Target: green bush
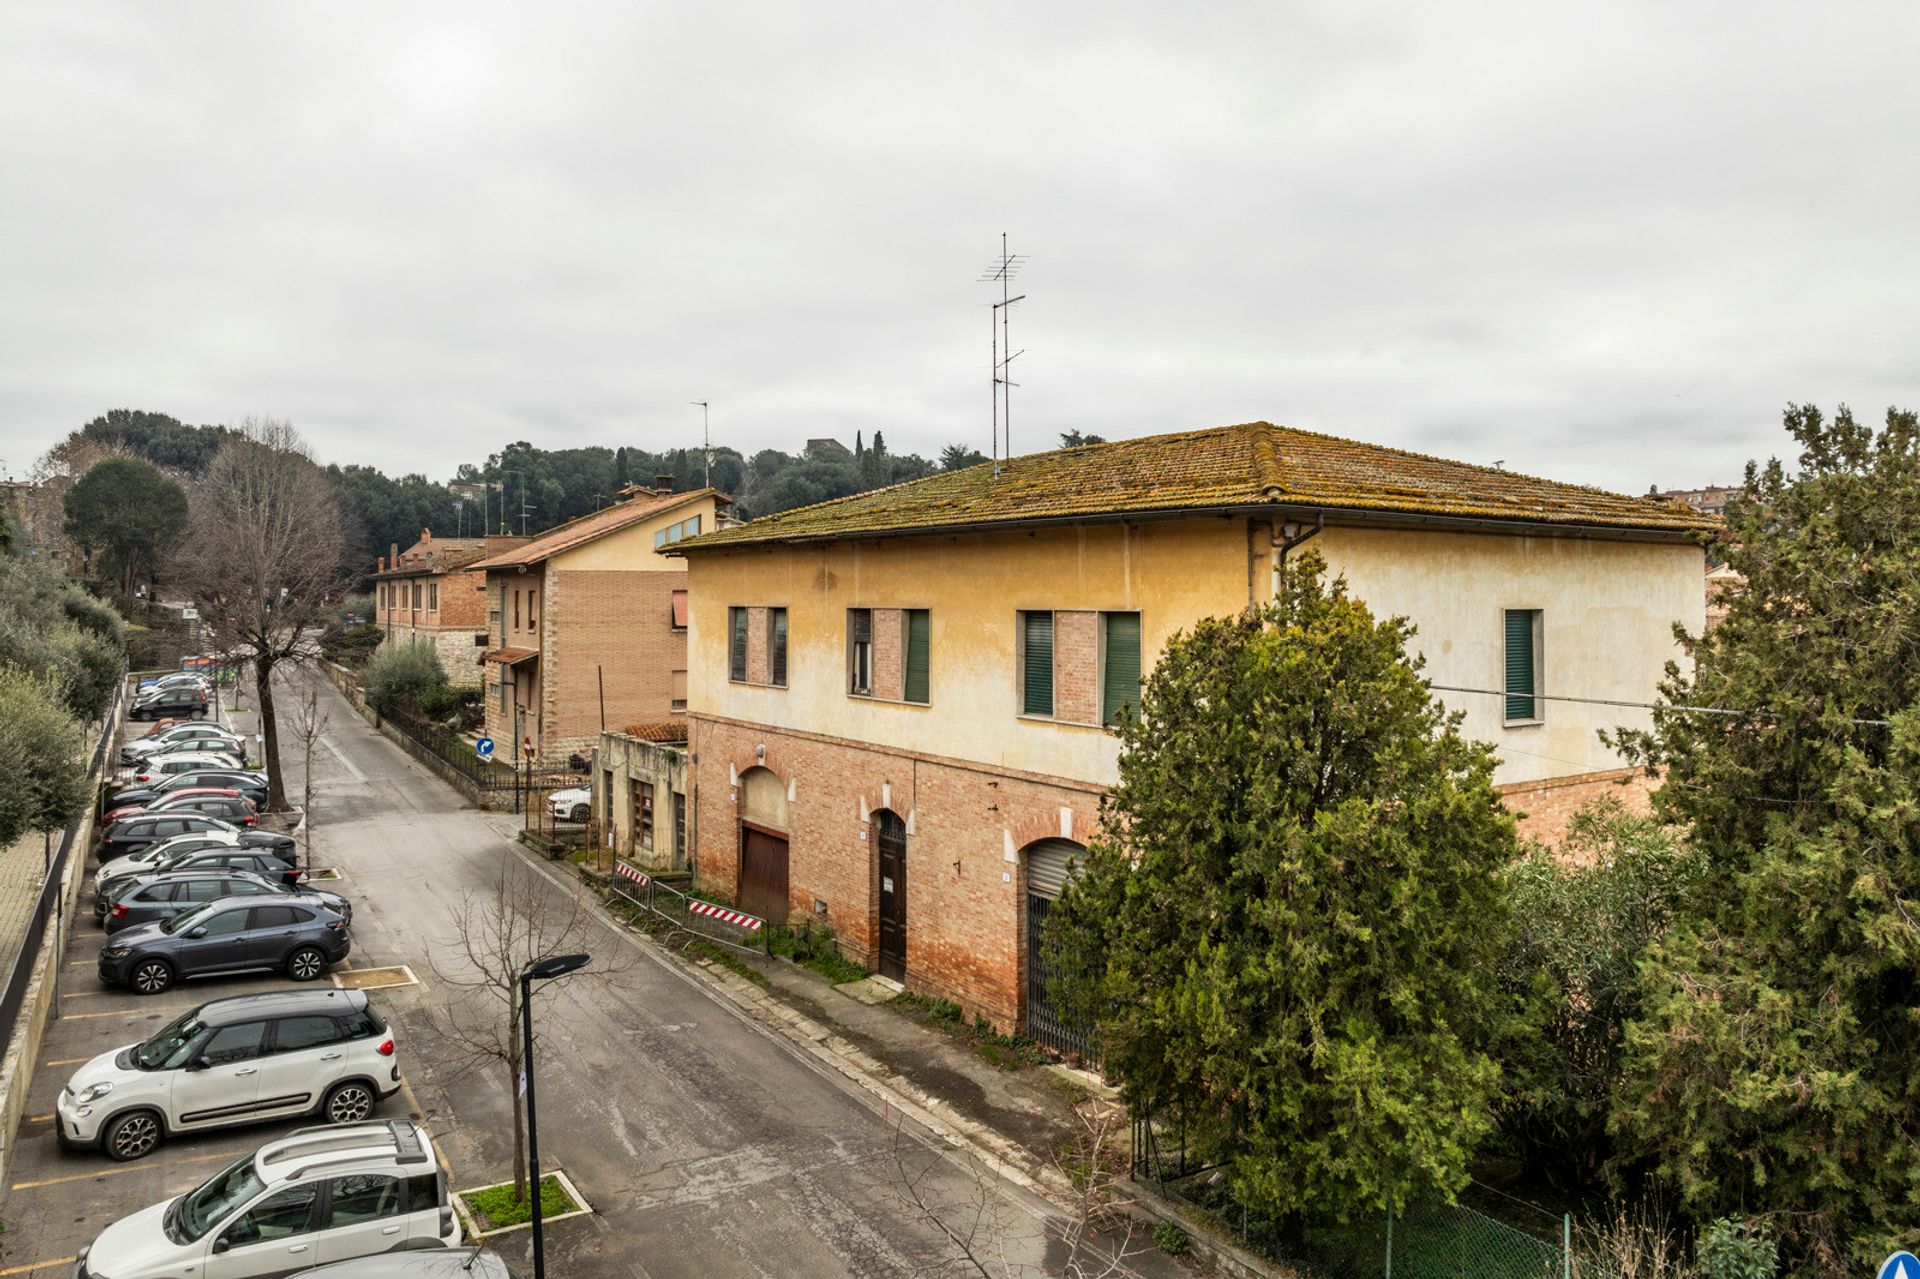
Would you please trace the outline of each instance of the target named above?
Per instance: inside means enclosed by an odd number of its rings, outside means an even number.
[[[1171,1256],[1183,1256],[1191,1251],[1191,1240],[1185,1231],[1172,1222],[1162,1221],[1153,1228],[1152,1236],[1155,1244],[1165,1253]]]
[[[386,644],[368,661],[362,673],[362,688],[367,701],[381,714],[426,713],[426,705],[443,696],[447,689],[447,677],[436,650],[431,645],[412,643]]]
[[[372,623],[362,623],[351,626],[333,622],[324,630],[320,641],[323,658],[355,671],[362,670],[381,644],[384,637],[380,628]]]
[[[1774,1279],[1778,1265],[1777,1245],[1764,1225],[1723,1218],[1712,1222],[1703,1228],[1696,1244],[1694,1279]]]
[[[68,824],[84,811],[90,796],[84,769],[82,733],[66,708],[64,690],[44,676],[11,665],[0,667],[0,723],[6,726],[0,737],[0,848],[31,831],[52,831]]]

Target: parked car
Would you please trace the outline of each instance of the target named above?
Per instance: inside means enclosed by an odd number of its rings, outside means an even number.
[[[78,1257],[73,1279],[168,1279],[195,1274],[222,1279],[254,1279],[283,1275],[310,1262],[328,1263],[392,1252],[457,1248],[463,1241],[441,1165],[425,1129],[407,1120],[301,1129],[235,1161],[183,1196],[142,1209],[104,1229]]]
[[[142,813],[112,823],[104,831],[96,853],[98,860],[105,862],[137,852],[158,841],[175,835],[208,831],[236,831],[236,827],[222,820],[195,813],[153,814]]]
[[[133,767],[133,781],[138,784],[147,784],[165,777],[193,771],[212,769],[238,770],[241,762],[229,754],[205,751],[171,752],[148,758]]]
[[[96,1056],[75,1072],[58,1099],[56,1135],[63,1146],[98,1148],[120,1162],[140,1158],[174,1134],[310,1113],[337,1125],[365,1122],[377,1105],[400,1088],[400,1074],[394,1037],[363,991],[311,990],[237,996],[211,1001],[181,1015],[145,1041]]]
[[[457,1279],[523,1279],[523,1274],[496,1254],[473,1248],[434,1249],[389,1253],[357,1260],[340,1262],[297,1272],[291,1279]]]
[[[592,791],[587,786],[554,791],[550,797],[550,810],[555,820],[582,822],[587,821],[591,813]]]
[[[155,843],[142,850],[101,866],[96,870],[96,889],[115,877],[153,872],[177,856],[208,849],[267,854],[272,859],[266,872],[277,877],[283,873],[273,862],[291,870],[297,859],[296,845],[291,837],[273,832],[245,831],[207,831],[175,836]]]
[[[350,953],[347,922],[339,914],[314,904],[259,903],[255,897],[223,898],[163,922],[141,925],[114,935],[99,953],[98,970],[103,984],[128,987],[138,995],[158,994],[182,979],[209,974],[277,968],[296,981],[315,980]]]
[[[138,697],[127,713],[132,720],[152,720],[166,718],[203,718],[208,711],[209,699],[206,693],[196,688],[163,688]]]
[[[199,855],[184,855],[180,863],[140,875],[109,880],[97,895],[96,912],[109,934],[144,923],[164,920],[223,897],[276,895],[320,905],[340,915],[351,926],[351,904],[342,896],[300,884],[286,871],[242,869],[222,864],[226,857],[217,851]],[[266,859],[262,854],[239,854],[235,856]]]
[[[124,787],[111,793],[107,802],[110,808],[145,804],[157,796],[186,788],[207,787],[236,790],[244,797],[254,801],[257,806],[264,806],[268,792],[268,783],[264,773],[238,768],[202,769],[166,775],[149,784]]]
[[[236,788],[216,787],[191,787],[160,792],[141,802],[120,804],[107,810],[100,819],[104,825],[143,812],[176,811],[192,799],[210,797],[245,799]]]
[[[210,749],[230,754],[244,762],[246,755],[245,740],[238,735],[220,726],[202,722],[191,722],[181,725],[175,725],[158,734],[142,737],[123,745],[119,751],[122,764],[130,765],[152,755],[193,748],[196,743],[206,743]]]

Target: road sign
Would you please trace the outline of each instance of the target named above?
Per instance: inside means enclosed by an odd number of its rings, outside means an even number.
[[[191,607],[181,608],[180,615],[183,620],[197,620],[199,616],[197,608]]]
[[[477,740],[475,744],[476,751],[481,760],[490,759],[495,749],[495,743],[491,738],[483,737]]]
[[[1878,1273],[1879,1279],[1920,1279],[1920,1258],[1916,1258],[1911,1252],[1903,1250],[1889,1255],[1883,1263]]]

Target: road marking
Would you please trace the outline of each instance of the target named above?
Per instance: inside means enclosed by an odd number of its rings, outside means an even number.
[[[59,1020],[63,1021],[109,1017],[124,1017],[160,1015],[187,1011],[198,1005],[180,1005],[167,1007],[118,1009],[113,1011],[63,1015]]]
[[[84,1063],[94,1059],[91,1057],[81,1058],[52,1060],[42,1063],[43,1067],[49,1068]]]
[[[329,737],[323,737],[319,740],[356,781],[365,784],[371,782],[369,778],[356,767]]]
[[[104,1168],[89,1172],[35,1181],[13,1183],[11,1191],[47,1187],[133,1172],[157,1166],[167,1166],[205,1162],[222,1159],[231,1160],[248,1151],[237,1148],[222,1152],[182,1157],[161,1161],[142,1160],[115,1167]]]
[[[24,1121],[30,1123],[48,1122],[54,1119],[54,1115],[50,1114],[27,1116]]]
[[[77,1254],[63,1257],[45,1260],[0,1270],[0,1277],[26,1274],[43,1268],[70,1265],[78,1261]]]

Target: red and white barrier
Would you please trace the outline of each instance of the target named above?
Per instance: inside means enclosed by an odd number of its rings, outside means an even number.
[[[627,879],[640,886],[644,886],[649,882],[649,878],[645,873],[638,870],[621,861],[616,861],[615,868],[616,874]]]
[[[762,919],[721,906],[697,900],[689,900],[687,904],[691,913],[711,918],[752,931],[761,929],[764,923]]]

